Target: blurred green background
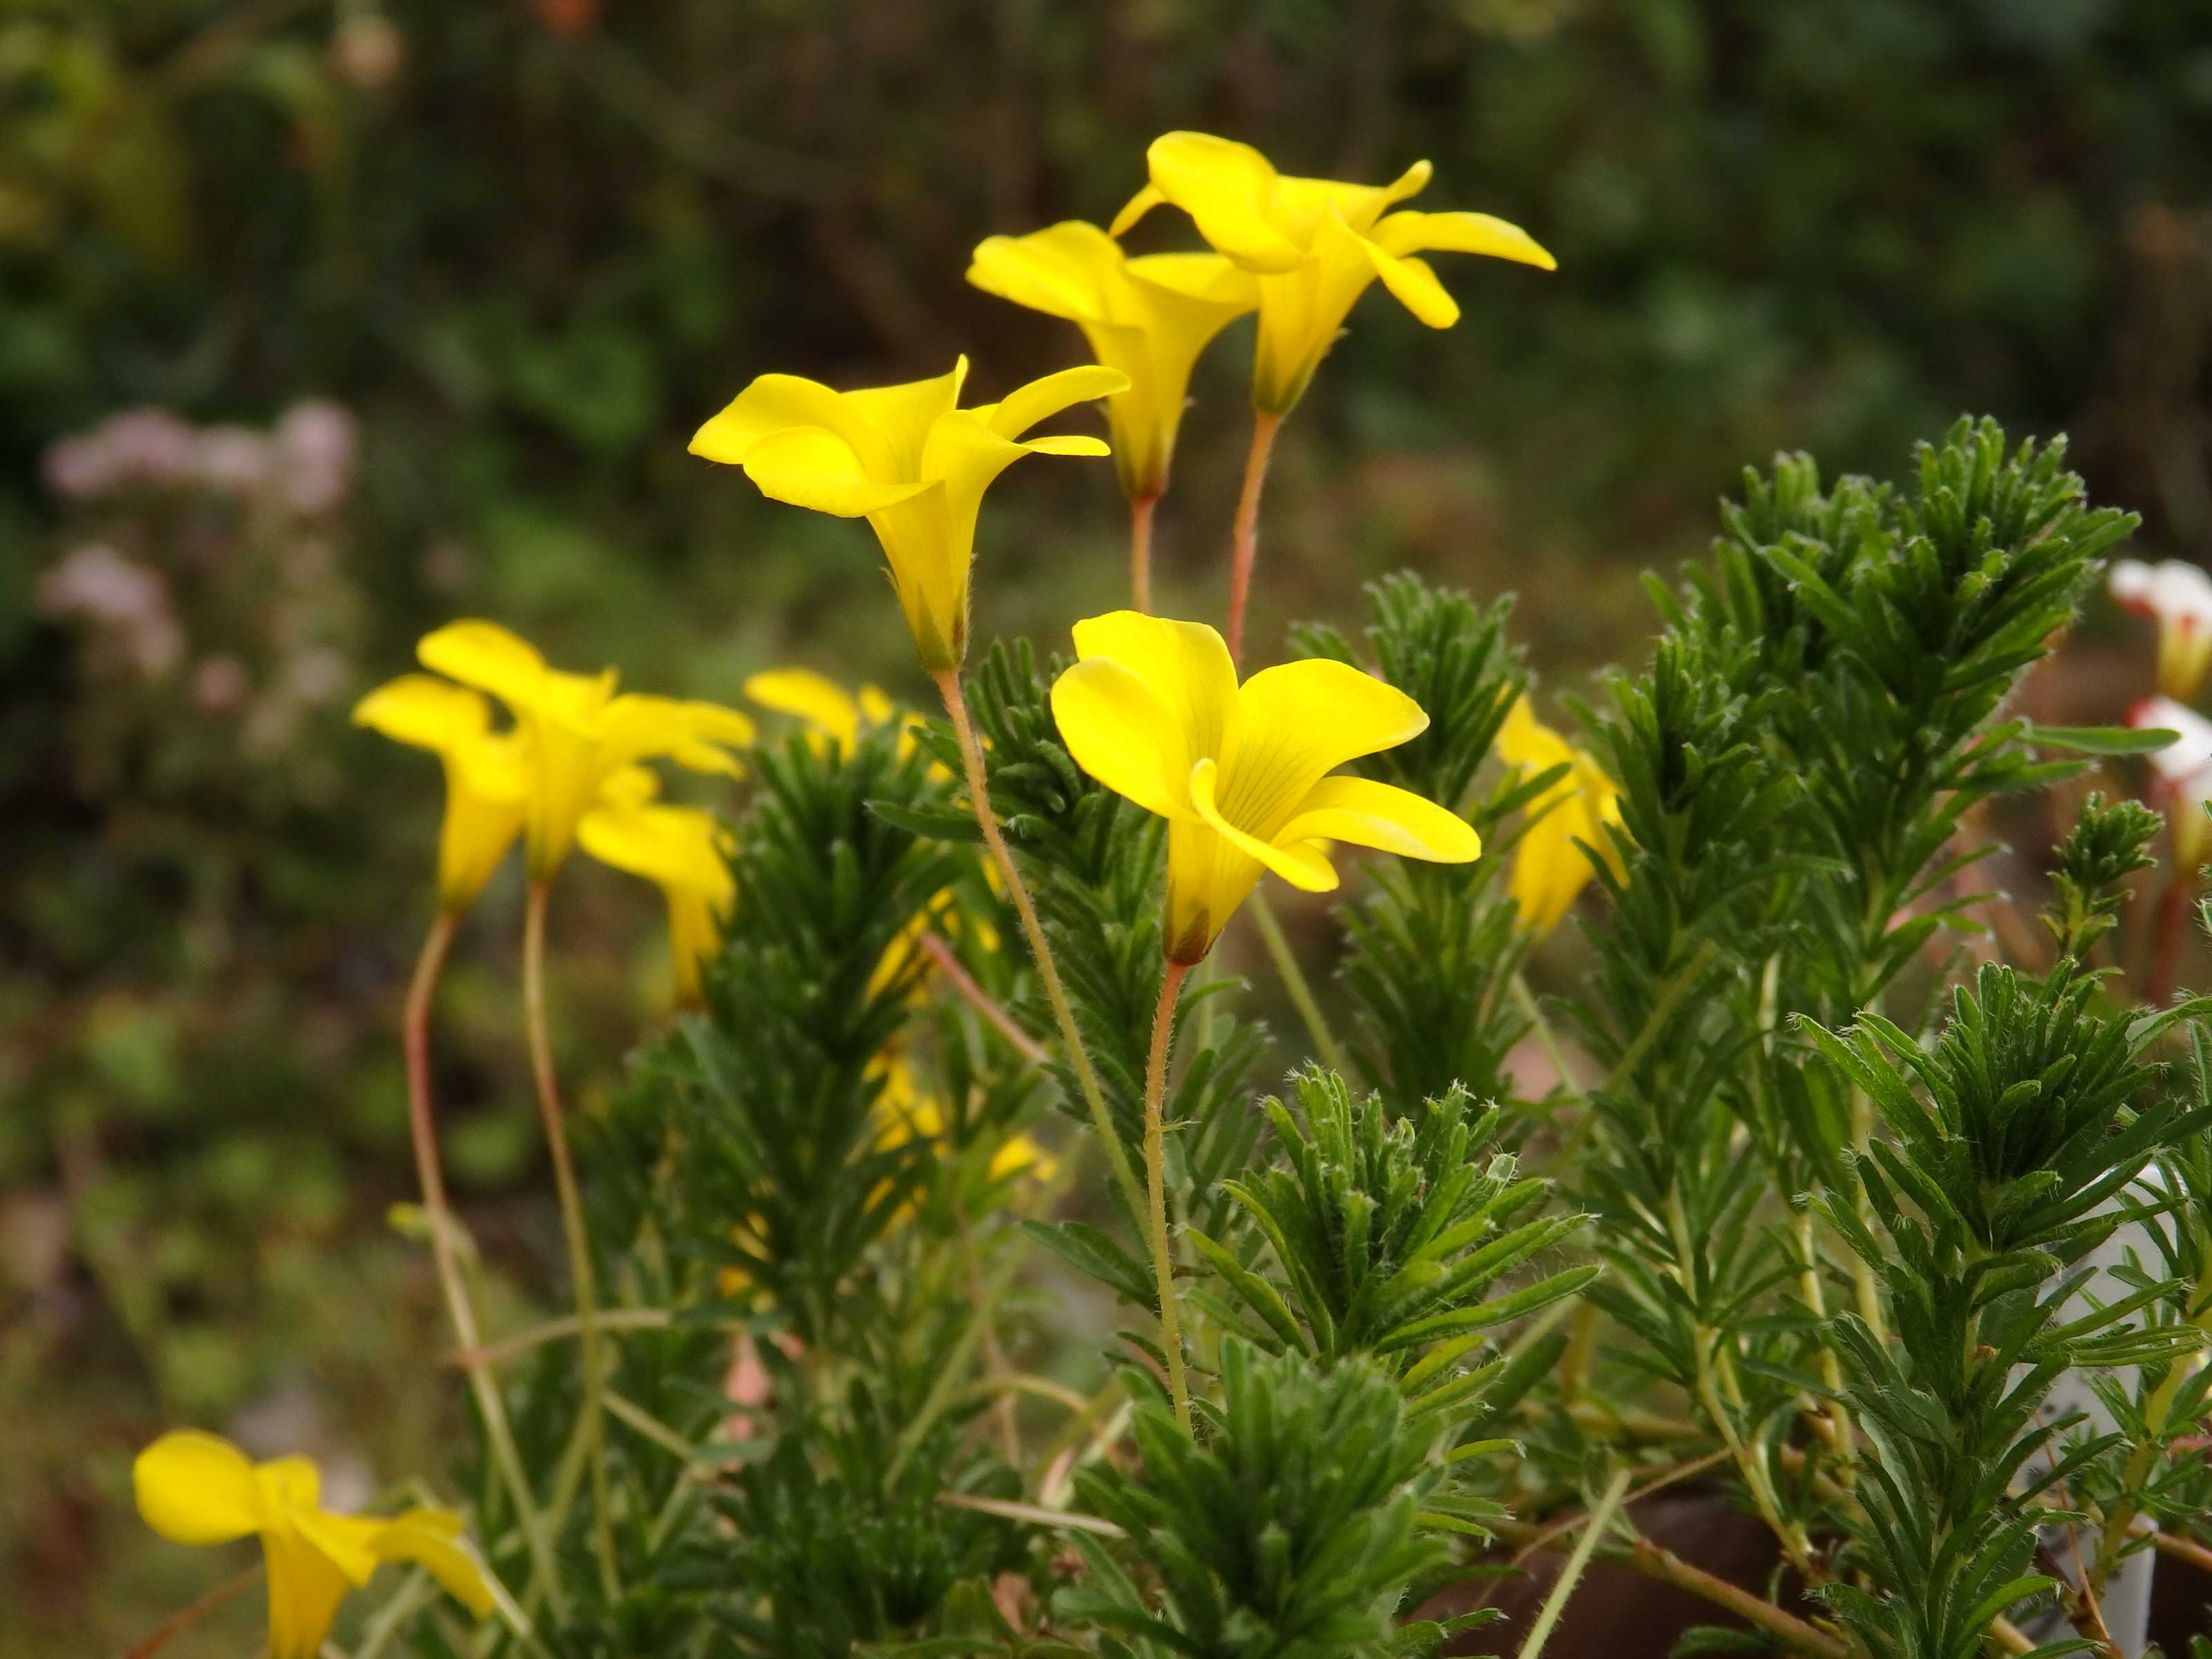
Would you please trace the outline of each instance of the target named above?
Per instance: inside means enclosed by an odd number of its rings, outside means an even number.
[[[429,1372],[441,1339],[428,1268],[383,1215],[412,1190],[392,1022],[428,900],[436,768],[347,726],[352,699],[407,663],[416,634],[459,613],[500,617],[574,667],[614,663],[644,687],[735,701],[744,672],[785,660],[918,689],[864,529],[764,504],[740,477],[687,457],[687,434],[754,374],[775,368],[851,385],[935,374],[968,349],[979,398],[1080,357],[1075,331],[967,289],[966,253],[982,235],[1111,213],[1140,182],[1147,139],[1188,125],[1256,142],[1288,170],[1380,179],[1425,155],[1437,175],[1421,206],[1480,208],[1521,222],[1559,256],[1557,276],[1447,256],[1465,320],[1437,336],[1372,293],[1287,430],[1270,497],[1255,613],[1263,643],[1297,615],[1353,616],[1363,580],[1400,566],[1522,600],[1518,629],[1555,688],[1643,647],[1638,574],[1697,552],[1739,467],[1784,447],[1882,471],[1964,410],[2073,437],[2095,494],[2142,511],[2151,551],[2201,558],[2212,543],[2206,368],[2212,287],[2212,14],[2179,0],[1133,0],[1099,6],[1004,0],[0,0],[0,1624],[9,1655],[116,1650],[229,1569],[147,1539],[127,1509],[128,1455],[162,1426],[189,1421],[322,1455],[357,1492],[435,1461],[455,1392]],[[500,888],[471,921],[440,1017],[448,1156],[488,1258],[526,1285],[557,1258],[526,1103],[512,976],[516,895]],[[981,538],[977,630],[1062,641],[1069,620],[1121,599],[1124,521],[1108,467],[1024,467],[995,490]],[[662,1001],[657,898],[581,867],[566,878],[554,927],[565,1061],[585,1100]],[[1216,615],[1244,423],[1245,323],[1202,364],[1158,555],[1170,609]],[[2107,717],[2148,684],[2138,634],[2100,617],[2071,672],[2084,717]],[[258,1616],[247,1609],[173,1653],[229,1651]]]

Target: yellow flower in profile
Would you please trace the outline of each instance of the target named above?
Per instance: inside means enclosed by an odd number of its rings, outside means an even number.
[[[579,824],[610,779],[647,758],[665,757],[691,769],[738,777],[743,770],[730,750],[750,744],[757,730],[749,716],[716,704],[617,691],[617,677],[611,669],[589,677],[553,670],[533,647],[497,623],[474,620],[453,623],[425,636],[417,646],[424,666],[500,698],[513,715],[528,785],[524,818],[528,872],[534,884],[550,880],[574,845]]]
[[[1170,961],[1188,965],[1203,958],[1264,867],[1305,890],[1330,890],[1339,884],[1326,844],[1343,841],[1435,862],[1470,862],[1480,854],[1474,830],[1449,810],[1394,785],[1332,773],[1340,764],[1408,742],[1428,726],[1428,715],[1401,691],[1342,662],[1312,659],[1262,670],[1240,685],[1224,641],[1212,628],[1121,611],[1078,623],[1073,633],[1079,661],[1056,681],[1050,697],[1057,725],[1072,757],[1091,777],[1170,823],[1164,944]]]
[[[667,904],[676,999],[678,1007],[696,1007],[702,1001],[702,968],[720,947],[721,934],[736,897],[736,885],[726,860],[729,836],[713,814],[701,809],[656,802],[657,780],[641,768],[604,786],[599,804],[580,820],[578,840],[586,852],[600,862],[658,884]]]
[[[191,1545],[220,1545],[258,1533],[265,1555],[270,1601],[269,1659],[313,1659],[324,1644],[346,1590],[365,1585],[380,1562],[416,1562],[480,1618],[495,1604],[486,1571],[462,1537],[461,1516],[448,1509],[416,1508],[389,1519],[333,1514],[319,1506],[319,1471],[312,1461],[297,1455],[255,1465],[231,1443],[203,1431],[180,1431],[165,1434],[138,1455],[133,1471],[137,1504],[146,1523],[167,1540]]]
[[[1595,851],[1617,880],[1626,879],[1620,852],[1607,827],[1620,825],[1620,790],[1588,754],[1535,719],[1525,697],[1517,699],[1498,733],[1498,750],[1506,763],[1528,776],[1538,776],[1564,765],[1569,770],[1524,808],[1529,824],[1516,849],[1510,887],[1523,927],[1540,935],[1550,932],[1565,916],[1595,872],[1584,847]]]
[[[1128,387],[1107,398],[1110,434],[1121,487],[1132,500],[1152,499],[1164,493],[1195,358],[1224,327],[1260,303],[1255,278],[1218,253],[1164,253],[1129,258],[1113,237],[1087,222],[1065,222],[1018,238],[994,235],[975,247],[967,276],[972,285],[1031,309],[1074,322],[1081,328],[1097,362],[1127,375]]]
[[[1424,324],[1441,330],[1457,322],[1459,309],[1420,253],[1437,250],[1486,255],[1552,270],[1553,257],[1516,226],[1483,213],[1385,211],[1425,188],[1431,164],[1419,161],[1388,185],[1373,186],[1284,175],[1252,147],[1206,134],[1178,131],[1157,138],[1147,151],[1151,182],[1126,205],[1110,228],[1118,237],[1154,206],[1168,204],[1186,210],[1212,248],[1259,279],[1259,342],[1253,382],[1254,403],[1261,412],[1280,416],[1296,404],[1359,295],[1376,277]]]
[[[1032,426],[1072,406],[1122,391],[1128,377],[1113,369],[1089,365],[1060,372],[1020,387],[999,404],[957,408],[969,364],[963,356],[946,375],[920,382],[843,392],[802,378],[774,374],[759,377],[693,436],[690,452],[713,461],[738,465],[769,498],[841,517],[866,517],[876,532],[922,665],[934,676],[951,672],[963,660],[967,636],[969,577],[977,517],[983,494],[1000,472],[1025,454],[1102,457],[1111,453],[1102,441],[1081,435],[1020,440]]]
[[[474,903],[521,830],[529,789],[520,743],[513,733],[492,732],[490,705],[483,694],[425,675],[408,673],[382,685],[364,697],[353,711],[353,721],[399,742],[437,753],[444,765],[447,802],[441,827],[438,870],[439,902],[444,912],[457,915]]]

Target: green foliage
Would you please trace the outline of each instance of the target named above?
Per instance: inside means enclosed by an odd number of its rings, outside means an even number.
[[[2128,900],[2127,878],[2136,872],[2156,866],[2149,847],[2162,825],[2158,814],[2139,803],[2124,799],[2108,804],[2100,793],[2092,793],[2084,803],[2075,827],[2059,848],[2051,877],[2054,902],[2043,918],[2061,957],[2080,957],[2116,925],[2117,914]]]
[[[1340,1078],[1312,1066],[1297,1075],[1297,1115],[1274,1097],[1263,1103],[1283,1161],[1228,1185],[1267,1241],[1282,1278],[1272,1279],[1245,1268],[1212,1239],[1192,1237],[1239,1306],[1223,1318],[1267,1349],[1290,1348],[1327,1364],[1353,1355],[1371,1355],[1407,1389],[1414,1418],[1460,1406],[1502,1369],[1502,1363],[1455,1375],[1451,1365],[1498,1326],[1574,1293],[1595,1277],[1595,1267],[1577,1265],[1488,1297],[1497,1282],[1571,1238],[1589,1218],[1579,1215],[1534,1217],[1550,1183],[1520,1175],[1517,1159],[1493,1149],[1501,1115],[1457,1091],[1394,1118],[1374,1093],[1358,1099]]]
[[[1431,1430],[1409,1419],[1394,1385],[1370,1364],[1355,1358],[1320,1370],[1301,1353],[1262,1356],[1232,1337],[1224,1343],[1219,1401],[1204,1404],[1205,1431],[1194,1445],[1158,1404],[1139,1404],[1132,1429],[1146,1464],[1140,1479],[1105,1465],[1076,1477],[1083,1505],[1127,1533],[1126,1556],[1158,1583],[1160,1601],[1152,1605],[1118,1556],[1094,1538],[1078,1536],[1091,1582],[1060,1599],[1069,1613],[1114,1633],[1102,1651],[1116,1656],[1183,1655],[1194,1659],[1317,1659],[1427,1653],[1466,1621],[1399,1626],[1417,1588],[1449,1564],[1449,1552],[1424,1528],[1423,1501],[1444,1476]]]

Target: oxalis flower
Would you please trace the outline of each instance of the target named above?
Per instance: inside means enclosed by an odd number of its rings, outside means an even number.
[[[346,1590],[365,1585],[380,1562],[416,1562],[479,1618],[493,1607],[494,1597],[485,1570],[462,1536],[462,1517],[448,1509],[416,1508],[388,1519],[334,1514],[321,1508],[319,1472],[312,1460],[295,1455],[255,1465],[231,1443],[204,1431],[181,1431],[165,1434],[139,1455],[132,1469],[137,1506],[145,1522],[163,1537],[184,1544],[213,1546],[258,1534],[264,1551],[269,1589],[270,1659],[313,1659],[323,1645]]]
[[[743,769],[731,750],[751,744],[757,730],[749,716],[716,704],[617,691],[614,671],[587,676],[553,670],[532,647],[496,623],[471,620],[450,623],[421,640],[417,654],[425,666],[496,696],[511,712],[528,785],[524,817],[527,870],[533,884],[550,880],[574,846],[579,824],[609,781],[641,761],[661,757],[694,770],[738,777]]]
[[[2212,576],[2195,563],[2172,559],[2152,564],[2135,560],[2117,560],[2107,576],[2108,589],[2115,601],[2125,608],[2154,620],[2158,629],[2157,678],[2163,696],[2185,702],[2196,696],[2212,668]]]
[[[2193,881],[2212,846],[2212,817],[2208,817],[2208,803],[2212,803],[2212,722],[2177,701],[2163,696],[2140,702],[2129,710],[2126,724],[2132,729],[2166,729],[2176,733],[2176,740],[2148,755],[2155,781],[2152,795],[2166,810],[2171,832],[2174,869],[2185,879]]]
[[[1420,252],[1440,251],[1488,255],[1550,270],[1557,266],[1553,257],[1518,227],[1491,216],[1470,212],[1385,211],[1425,188],[1433,170],[1427,161],[1418,161],[1389,185],[1372,186],[1284,175],[1252,147],[1200,132],[1171,132],[1154,141],[1147,151],[1151,181],[1120,211],[1109,230],[1118,238],[1153,207],[1165,204],[1183,209],[1213,249],[1258,279],[1259,340],[1253,380],[1253,402],[1262,413],[1282,415],[1294,406],[1360,295],[1377,277],[1411,313],[1431,328],[1449,328],[1461,313]]]
[[[1168,253],[1129,257],[1112,237],[1090,222],[1066,222],[1020,237],[993,236],[976,246],[967,276],[972,285],[1024,307],[1078,324],[1098,362],[1124,374],[1130,384],[1106,399],[1109,427],[1120,482],[1132,500],[1155,499],[1166,489],[1176,435],[1196,358],[1222,329],[1260,304],[1260,289],[1255,276],[1218,253]]]
[[[1265,868],[1304,890],[1330,890],[1339,884],[1326,844],[1341,841],[1437,862],[1470,862],[1481,850],[1475,830],[1449,811],[1396,786],[1331,773],[1340,764],[1406,743],[1427,727],[1428,715],[1404,693],[1342,662],[1313,659],[1262,670],[1240,685],[1222,637],[1209,627],[1121,611],[1078,623],[1073,633],[1079,661],[1054,684],[1051,705],[1062,738],[1079,767],[1104,785],[1170,823],[1164,944],[1170,961],[1189,965],[1203,958]]]
[[[586,853],[601,862],[659,884],[667,905],[676,1000],[679,1007],[698,1007],[702,1000],[702,969],[720,947],[721,933],[736,899],[736,884],[726,860],[731,838],[712,812],[657,801],[658,781],[650,772],[638,768],[603,787],[599,804],[580,819],[578,838]]]
[[[1587,753],[1534,718],[1524,696],[1510,709],[1496,740],[1504,763],[1531,778],[1565,766],[1566,774],[1526,806],[1529,824],[1517,847],[1510,885],[1522,927],[1537,934],[1547,933],[1561,921],[1594,873],[1590,851],[1603,860],[1616,880],[1626,880],[1626,871],[1608,827],[1620,824],[1620,790]]]
[[[447,787],[438,862],[438,895],[441,910],[454,915],[470,908],[504,858],[523,826],[529,784],[521,744],[514,733],[492,731],[490,702],[480,693],[427,675],[409,673],[369,692],[354,709],[353,721],[404,744],[436,752],[443,763]]]
[[[1087,435],[1020,439],[1035,424],[1072,406],[1126,390],[1129,377],[1115,369],[1092,365],[1064,370],[1020,387],[998,404],[959,409],[957,403],[969,368],[964,355],[946,375],[919,382],[842,393],[802,377],[761,375],[694,435],[690,451],[710,460],[741,466],[765,496],[841,517],[866,517],[876,532],[922,665],[933,676],[957,669],[964,654],[975,532],[982,495],[1001,471],[1027,453],[1104,458],[1108,445]]]

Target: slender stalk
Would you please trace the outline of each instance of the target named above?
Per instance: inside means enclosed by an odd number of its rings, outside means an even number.
[[[122,1659],[149,1659],[170,1640],[251,1588],[264,1576],[265,1565],[258,1561],[173,1614],[148,1636],[125,1651]]]
[[[1160,996],[1155,1012],[1146,1087],[1144,1143],[1149,1201],[1149,1243],[1153,1264],[1169,1389],[1177,1416],[1187,1436],[1194,1435],[1182,1360],[1180,1326],[1169,1247],[1164,1169],[1164,1115],[1166,1079],[1176,1005],[1189,965],[1170,961],[1165,966]]]
[[[1145,1213],[1145,1194],[1109,1114],[1097,1076],[1084,1046],[1074,1013],[1036,910],[989,804],[984,760],[956,671],[948,670],[935,676],[960,748],[971,805],[986,842],[1012,898],[1091,1116],[1133,1218]]]
[[[1018,1053],[1032,1064],[1042,1065],[1049,1059],[1046,1050],[1025,1032],[1009,1013],[969,975],[948,942],[933,932],[922,933],[920,944],[947,981]]]
[[[572,1277],[580,1350],[583,1395],[581,1418],[586,1442],[593,1499],[592,1531],[604,1589],[611,1598],[619,1592],[619,1577],[614,1548],[602,1405],[601,1352],[596,1322],[596,1288],[580,1199],[570,1156],[546,1020],[544,963],[548,881],[532,881],[526,902],[523,966],[526,1016],[533,1074],[555,1177]]]
[[[1277,972],[1323,1065],[1349,1079],[1347,1060],[1334,1035],[1291,945],[1263,891],[1256,886],[1247,901]]]
[[[2142,1495],[2164,1445],[2163,1436],[2174,1400],[2191,1373],[2180,1362],[2174,1361],[2145,1403],[2144,1416],[2154,1437],[2135,1446],[2122,1476],[2120,1494],[2111,1511],[2102,1518],[2099,1547],[2084,1577],[2084,1590],[2092,1599],[2101,1595],[2106,1582],[2131,1534],[2141,1508]]]
[[[1559,1090],[1570,1099],[1583,1100],[1583,1094],[1571,1073],[1553,1026],[1521,971],[1517,968],[1510,977],[1508,988],[1516,1006],[1528,1020],[1547,1060],[1554,1067]]]
[[[2154,942],[2144,991],[2145,1001],[2153,1007],[2162,1006],[2171,995],[2177,976],[2179,950],[2194,884],[2194,872],[2177,863],[2165,887],[2157,914]]]
[[[1241,661],[1241,650],[1251,574],[1256,556],[1260,504],[1273,445],[1283,415],[1255,410],[1252,439],[1234,522],[1230,594],[1224,635],[1232,662]]]
[[[1133,608],[1148,614],[1152,612],[1151,567],[1153,524],[1158,494],[1130,498],[1131,529],[1131,586]]]
[[[447,1357],[447,1363],[465,1367],[473,1363],[494,1366],[553,1340],[580,1336],[580,1322],[573,1315],[548,1321],[512,1336],[471,1350],[462,1349]],[[599,1310],[593,1324],[599,1335],[613,1331],[665,1328],[672,1324],[673,1316],[668,1310],[657,1308]]]
[[[1842,1402],[1843,1379],[1839,1360],[1833,1347],[1823,1341],[1819,1356],[1822,1380],[1830,1395],[1823,1407],[1829,1430],[1826,1437],[1838,1460],[1838,1475],[1847,1488],[1855,1481],[1855,1446],[1849,1410]],[[1825,1326],[1828,1317],[1817,1251],[1818,1240],[1810,1206],[1798,1211],[1793,1218],[1794,1231],[1802,1259],[1800,1279],[1800,1295],[1810,1312]]]
[[[1614,1514],[1621,1505],[1632,1474],[1624,1468],[1615,1472],[1601,1499],[1587,1517],[1588,1522],[1520,1648],[1518,1659],[1538,1659],[1580,1580]]]
[[[428,1027],[433,997],[459,921],[456,913],[442,909],[426,938],[409,987],[403,1018],[403,1046],[409,1095],[410,1132],[434,1262],[450,1322],[465,1355],[469,1383],[497,1468],[507,1488],[532,1557],[533,1573],[544,1583],[556,1608],[566,1607],[553,1555],[499,1390],[487,1361],[480,1356],[481,1337],[455,1249],[455,1224],[451,1218],[439,1156],[432,1093]]]

